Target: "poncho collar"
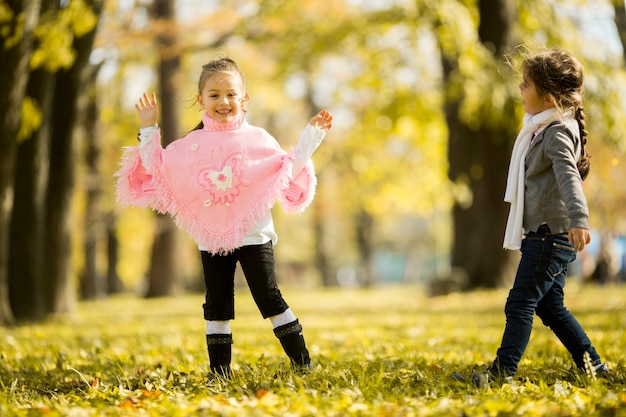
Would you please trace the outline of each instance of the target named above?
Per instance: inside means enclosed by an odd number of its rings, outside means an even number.
[[[236,119],[231,122],[227,123],[223,123],[219,122],[211,117],[205,112],[203,113],[202,118],[203,124],[204,126],[203,130],[212,132],[227,131],[239,129],[244,123],[245,119],[245,112],[242,111]]]

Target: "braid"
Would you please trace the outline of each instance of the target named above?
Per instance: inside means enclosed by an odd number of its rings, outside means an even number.
[[[581,154],[577,166],[582,179],[584,180],[588,175],[590,170],[590,156],[586,148],[588,133],[586,129],[585,116],[582,105],[576,109],[575,113],[575,117],[578,123],[581,137]]]

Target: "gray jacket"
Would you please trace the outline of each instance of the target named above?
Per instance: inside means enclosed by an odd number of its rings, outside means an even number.
[[[571,227],[580,227],[589,229],[588,218],[589,213],[586,200],[583,192],[582,181],[577,166],[581,150],[581,144],[578,123],[572,119],[551,124],[537,135],[532,141],[525,160],[525,193],[523,227],[525,231],[536,231],[542,223],[547,223],[552,234],[567,233]]]

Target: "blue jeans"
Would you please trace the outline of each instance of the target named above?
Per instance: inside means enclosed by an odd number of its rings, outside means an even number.
[[[497,352],[496,358],[491,368],[492,373],[510,377],[515,374],[530,337],[535,311],[543,323],[551,329],[570,353],[578,368],[584,368],[584,353],[589,352],[592,364],[601,364],[600,358],[580,324],[564,305],[564,288],[569,263],[576,259],[576,250],[569,244],[567,235],[552,235],[547,225],[542,225],[537,232],[530,232],[522,242],[521,249],[522,255],[513,286],[510,292],[505,306],[506,324],[501,345]]]

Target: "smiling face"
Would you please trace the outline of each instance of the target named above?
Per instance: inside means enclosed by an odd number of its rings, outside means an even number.
[[[536,114],[555,106],[549,95],[543,95],[539,94],[533,81],[526,73],[523,80],[519,85],[519,88],[523,99],[524,109],[527,114]]]
[[[228,123],[237,119],[243,110],[243,104],[246,99],[245,93],[243,90],[243,82],[239,74],[233,71],[215,73],[206,79],[198,97],[198,101],[202,107],[211,118],[221,123]]]

